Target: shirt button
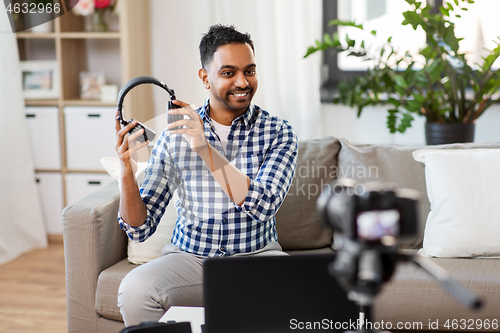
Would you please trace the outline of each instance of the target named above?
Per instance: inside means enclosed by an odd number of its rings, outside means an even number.
[[[226,221],[225,217],[222,221],[223,222],[225,223]]]
[[[220,251],[224,251],[227,249],[223,246],[221,246],[220,249]]]

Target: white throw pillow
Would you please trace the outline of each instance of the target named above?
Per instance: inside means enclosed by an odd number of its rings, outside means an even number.
[[[414,159],[425,164],[425,173],[427,192],[431,207],[425,227],[422,251],[424,255],[436,257],[463,257],[496,256],[500,255],[500,174],[499,170],[500,162],[500,149],[435,150],[423,150],[413,152]]]
[[[168,244],[171,240],[177,219],[177,216],[175,204],[177,202],[178,198],[177,192],[175,192],[154,234],[145,241],[140,243],[129,239],[128,244],[128,260],[134,264],[142,264],[160,257],[163,247]],[[120,163],[118,158],[110,157],[101,158],[101,163],[108,173],[119,182],[119,186],[121,187],[120,180]],[[144,178],[144,172],[148,162],[139,162],[136,177],[138,183],[140,184]]]

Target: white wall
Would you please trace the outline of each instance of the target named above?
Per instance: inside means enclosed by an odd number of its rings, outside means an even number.
[[[177,98],[191,104],[201,105],[208,96],[198,77],[198,69],[201,68],[199,57],[198,45],[202,35],[206,31],[196,29],[197,25],[189,14],[196,10],[194,1],[164,0],[151,0],[151,35],[152,57],[152,76],[164,82],[176,92]],[[165,104],[169,96],[162,90],[154,89],[155,115],[165,113]]]
[[[151,0],[152,76],[161,80],[174,89],[179,99],[198,106],[202,104],[207,95],[197,75],[200,66],[198,46],[202,34],[207,31],[210,23],[196,22],[190,14],[197,10],[207,10],[204,0]],[[344,137],[353,142],[374,143],[421,144],[425,143],[423,118],[416,118],[412,127],[404,134],[390,134],[386,126],[387,113],[383,107],[367,108],[363,111],[361,118],[356,118],[356,110],[325,102],[322,106],[323,119],[323,133],[337,137]],[[500,141],[500,105],[495,105],[484,114],[477,122],[476,129],[475,142],[483,142]],[[155,114],[159,115],[165,112],[165,104],[168,99],[167,93],[156,88],[154,93],[155,109]],[[264,93],[260,90],[256,95],[254,102],[264,108],[259,102],[259,95]],[[261,90],[266,85],[260,81]]]
[[[408,129],[404,134],[400,133],[390,134],[386,124],[387,114],[386,109],[382,106],[365,108],[360,118],[357,118],[357,110],[341,105],[335,105],[331,103],[323,103],[324,131],[327,135],[346,138],[352,142],[369,143],[390,143],[408,145],[421,145],[425,144],[425,137],[424,130],[425,118],[421,117],[415,118],[412,127]],[[500,104],[496,104],[486,111],[477,121],[475,131],[475,142],[496,142],[500,141]]]

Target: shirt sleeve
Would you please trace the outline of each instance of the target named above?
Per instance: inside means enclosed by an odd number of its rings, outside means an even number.
[[[133,227],[129,225],[118,215],[119,227],[125,231],[130,239],[134,241],[142,242],[149,238],[155,231],[171,199],[173,194],[177,187],[177,179],[174,162],[167,150],[166,136],[165,131],[157,142],[152,152],[145,170],[145,177],[139,188],[141,196],[147,208],[147,216],[145,221],[140,227]]]
[[[244,202],[238,209],[244,212],[257,221],[266,221],[274,217],[281,205],[290,187],[295,172],[298,150],[298,141],[297,136],[293,128],[284,120],[283,124],[277,132],[273,142],[267,153],[255,179],[251,179],[248,192]]]

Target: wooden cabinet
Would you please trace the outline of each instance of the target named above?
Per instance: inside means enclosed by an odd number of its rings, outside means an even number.
[[[56,107],[58,111],[57,124],[60,139],[59,146],[61,159],[60,168],[52,169],[36,169],[37,172],[60,173],[63,180],[63,206],[68,205],[66,176],[73,173],[105,173],[104,169],[100,170],[68,167],[67,135],[69,130],[66,126],[65,116],[71,117],[70,112],[75,106],[86,107],[90,110],[94,107],[100,110],[104,107],[116,108],[116,102],[104,102],[92,100],[81,100],[80,95],[80,72],[103,72],[107,78],[107,83],[117,85],[119,89],[127,81],[137,76],[151,75],[149,1],[145,0],[119,0],[119,15],[113,19],[116,23],[109,32],[90,32],[85,29],[87,18],[75,15],[70,12],[54,20],[54,31],[49,33],[41,33],[23,32],[17,33],[20,60],[53,60],[57,62],[60,82],[60,93],[57,99],[26,100],[26,106]],[[145,85],[128,94],[124,106],[125,117],[146,121],[154,117],[152,88]],[[96,131],[102,130],[102,126],[97,129],[91,126],[85,132],[90,136],[100,135]],[[114,131],[114,123],[107,118],[110,131]],[[92,145],[85,148],[91,150]]]

